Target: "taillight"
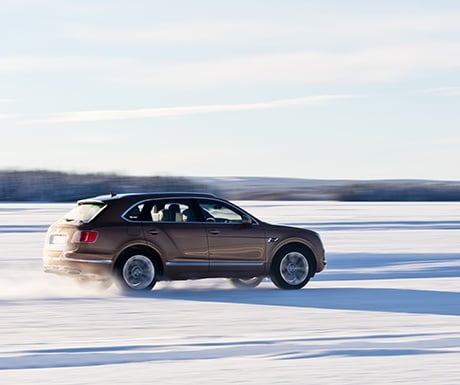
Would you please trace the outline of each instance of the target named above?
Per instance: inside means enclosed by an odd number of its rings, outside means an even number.
[[[72,242],[75,243],[95,243],[98,237],[98,232],[96,231],[78,231],[76,232],[75,232],[72,238]]]

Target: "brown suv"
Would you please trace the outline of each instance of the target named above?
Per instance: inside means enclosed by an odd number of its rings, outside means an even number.
[[[76,207],[49,228],[44,249],[43,267],[45,272],[64,274],[77,277],[81,282],[97,281],[103,285],[111,283],[113,278],[123,288],[137,290],[150,290],[158,280],[176,280],[227,277],[237,287],[255,287],[268,275],[276,286],[283,289],[300,289],[318,272],[322,271],[326,264],[324,249],[318,234],[309,230],[265,223],[229,202],[208,194],[186,193],[150,193],[146,194],[127,194],[102,196],[78,201]]]

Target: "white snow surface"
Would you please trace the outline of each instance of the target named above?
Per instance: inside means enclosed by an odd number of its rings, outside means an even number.
[[[314,277],[304,289],[297,291],[280,291],[268,280],[253,290],[235,290],[225,279],[158,283],[151,292],[129,295],[123,294],[113,287],[104,292],[80,288],[72,279],[45,274],[41,270],[41,253],[47,226],[70,209],[68,204],[0,204],[0,384],[7,384],[320,384],[460,384],[460,203],[348,203],[326,202],[236,202],[263,220],[310,228],[319,232],[326,246],[328,261],[327,269]]]

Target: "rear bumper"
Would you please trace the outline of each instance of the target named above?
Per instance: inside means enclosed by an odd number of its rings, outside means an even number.
[[[93,280],[106,280],[112,276],[112,260],[110,259],[81,258],[80,256],[67,256],[62,254],[58,257],[43,256],[43,272],[69,276]]]

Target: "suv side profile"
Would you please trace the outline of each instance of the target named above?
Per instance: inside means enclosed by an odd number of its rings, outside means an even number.
[[[326,265],[324,247],[318,234],[314,231],[293,227],[269,224],[258,219],[233,203],[209,194],[176,193],[114,194],[80,200],[70,212],[49,227],[44,247],[43,268],[45,272],[73,276],[82,282],[95,281],[106,287],[114,281],[123,289],[136,290],[151,290],[157,281],[211,278],[228,278],[237,287],[247,288],[256,286],[266,277],[270,277],[274,284],[281,289],[301,289],[317,273],[322,271]]]

